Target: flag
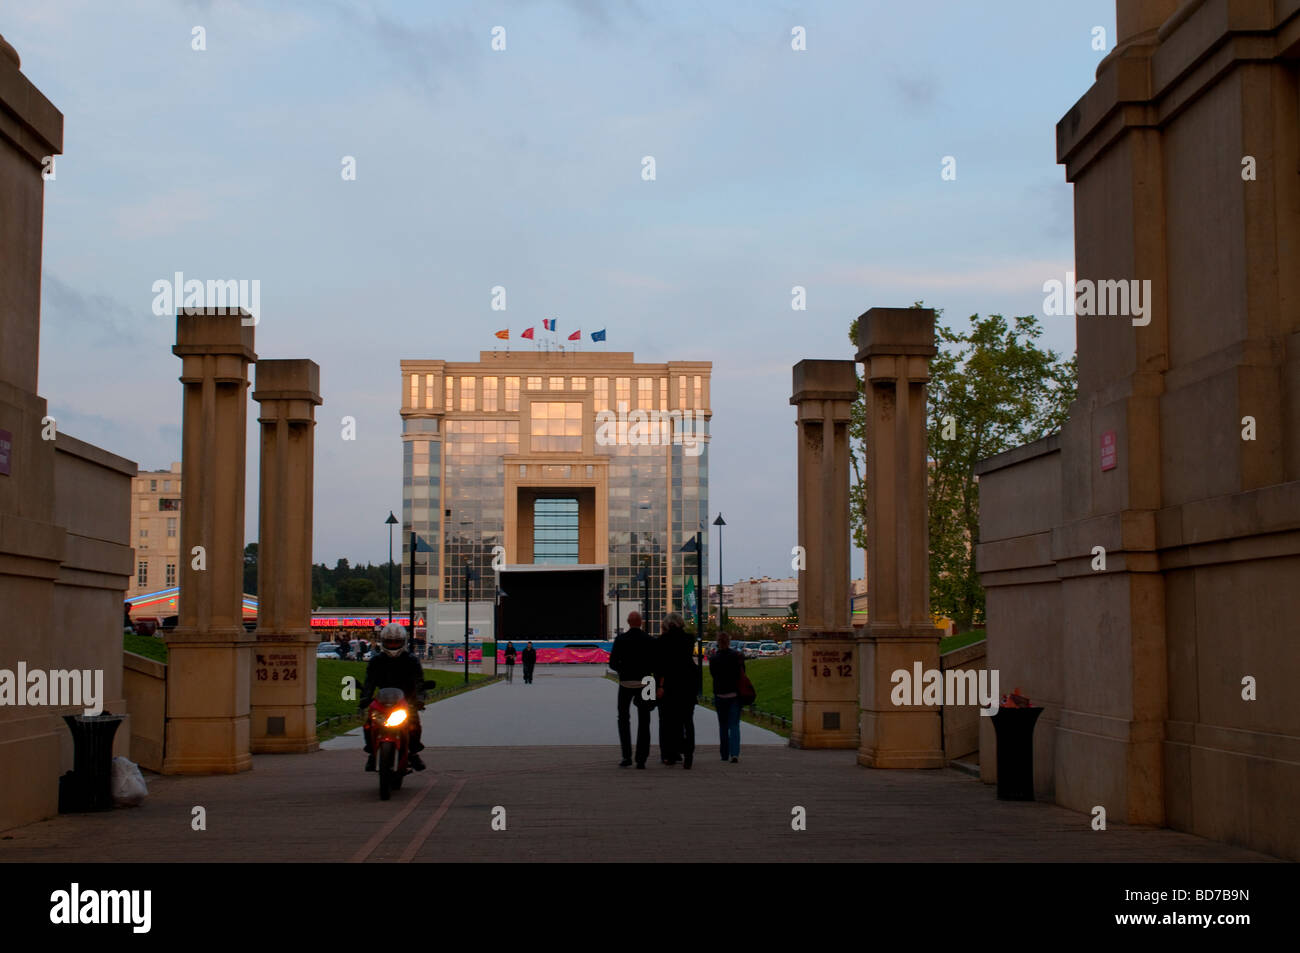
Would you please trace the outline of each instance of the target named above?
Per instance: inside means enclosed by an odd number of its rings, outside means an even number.
[[[532,340],[534,337],[534,328],[531,327],[521,333],[520,337]]]
[[[574,332],[568,336],[568,340],[573,341],[579,341],[581,338],[581,334],[580,330]]]
[[[495,337],[499,339],[508,340],[509,338],[509,333],[508,329],[503,329],[495,332]]]
[[[606,341],[606,330],[602,328],[602,330],[591,333],[591,338],[593,342],[598,341]]]
[[[556,319],[544,319],[543,324],[545,330],[556,331]]]
[[[688,577],[685,585],[683,598],[686,615],[691,616],[696,616],[696,595],[694,581],[694,577]]]

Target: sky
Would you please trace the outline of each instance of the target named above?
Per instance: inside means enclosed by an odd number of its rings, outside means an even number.
[[[174,317],[153,314],[154,282],[174,276],[260,280],[259,357],[310,358],[320,365],[324,404],[317,410],[314,560],[385,561],[388,511],[401,512],[400,359],[476,360],[500,327],[518,331],[556,316],[562,330],[607,328],[607,346],[647,362],[713,361],[709,508],[726,516],[726,577],[788,576],[796,533],[792,366],[803,358],[852,359],[847,325],[870,307],[926,303],[959,329],[972,313],[1038,314],[1047,348],[1074,353],[1073,319],[1044,316],[1043,284],[1073,267],[1072,193],[1055,156],[1055,124],[1088,88],[1104,52],[1093,48],[1096,26],[1114,47],[1112,0],[753,2],[546,0],[507,2],[279,2],[143,0],[0,0],[0,31],[21,55],[23,72],[65,116],[65,147],[46,186],[40,390],[62,430],[156,470],[180,458],[180,360],[173,355]],[[249,406],[247,539],[257,539],[256,405]],[[493,287],[507,288],[507,311],[491,310]],[[806,310],[791,309],[794,286],[806,288]],[[356,440],[343,440],[342,417],[356,418]],[[643,157],[654,157],[655,179],[643,179]],[[493,50],[494,27],[504,28],[505,50]],[[356,179],[343,178],[345,157],[355,158]],[[947,156],[955,159],[955,179],[941,176]],[[791,48],[799,26],[807,49]]]

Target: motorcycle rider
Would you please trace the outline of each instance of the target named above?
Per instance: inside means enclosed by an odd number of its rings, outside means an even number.
[[[392,622],[383,627],[379,639],[382,651],[371,659],[367,666],[365,682],[360,701],[360,710],[365,711],[378,689],[394,687],[402,690],[412,711],[413,721],[409,736],[410,752],[409,760],[411,767],[418,771],[425,770],[425,765],[417,753],[425,748],[421,742],[422,727],[418,712],[423,706],[422,694],[424,686],[423,668],[413,654],[406,650],[406,629],[398,623]],[[376,771],[376,754],[372,745],[370,728],[368,722],[363,729],[365,736],[365,750],[368,755],[365,771]]]

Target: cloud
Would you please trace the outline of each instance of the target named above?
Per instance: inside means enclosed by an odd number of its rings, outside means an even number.
[[[912,268],[887,265],[833,266],[824,270],[817,278],[830,284],[878,288],[902,286],[920,289],[948,289],[977,290],[990,293],[1040,293],[1044,282],[1052,278],[1061,278],[1074,264],[1067,259],[1053,260],[998,260],[953,267],[936,268]]]
[[[140,238],[172,235],[193,224],[213,220],[213,211],[209,193],[195,189],[179,189],[154,196],[140,203],[119,207],[116,215],[118,236],[126,238]]]
[[[48,331],[61,331],[91,329],[100,333],[93,342],[96,346],[109,345],[129,345],[141,342],[141,319],[115,298],[105,295],[85,294],[48,272],[42,279],[42,325]],[[78,338],[84,338],[84,334],[79,333]]]
[[[933,105],[936,95],[936,88],[934,83],[930,78],[922,77],[896,75],[893,79],[894,87],[905,105],[912,109],[927,109]]]

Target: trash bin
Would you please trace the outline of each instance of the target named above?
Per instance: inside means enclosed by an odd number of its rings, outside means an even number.
[[[74,740],[74,769],[61,776],[59,786],[59,813],[67,813],[110,810],[114,807],[111,788],[113,741],[117,728],[126,716],[105,713],[96,716],[74,715],[64,716]]]
[[[1043,709],[1039,707],[1000,707],[992,717],[996,738],[997,795],[1000,800],[1034,801],[1033,745],[1033,733],[1035,724]]]

